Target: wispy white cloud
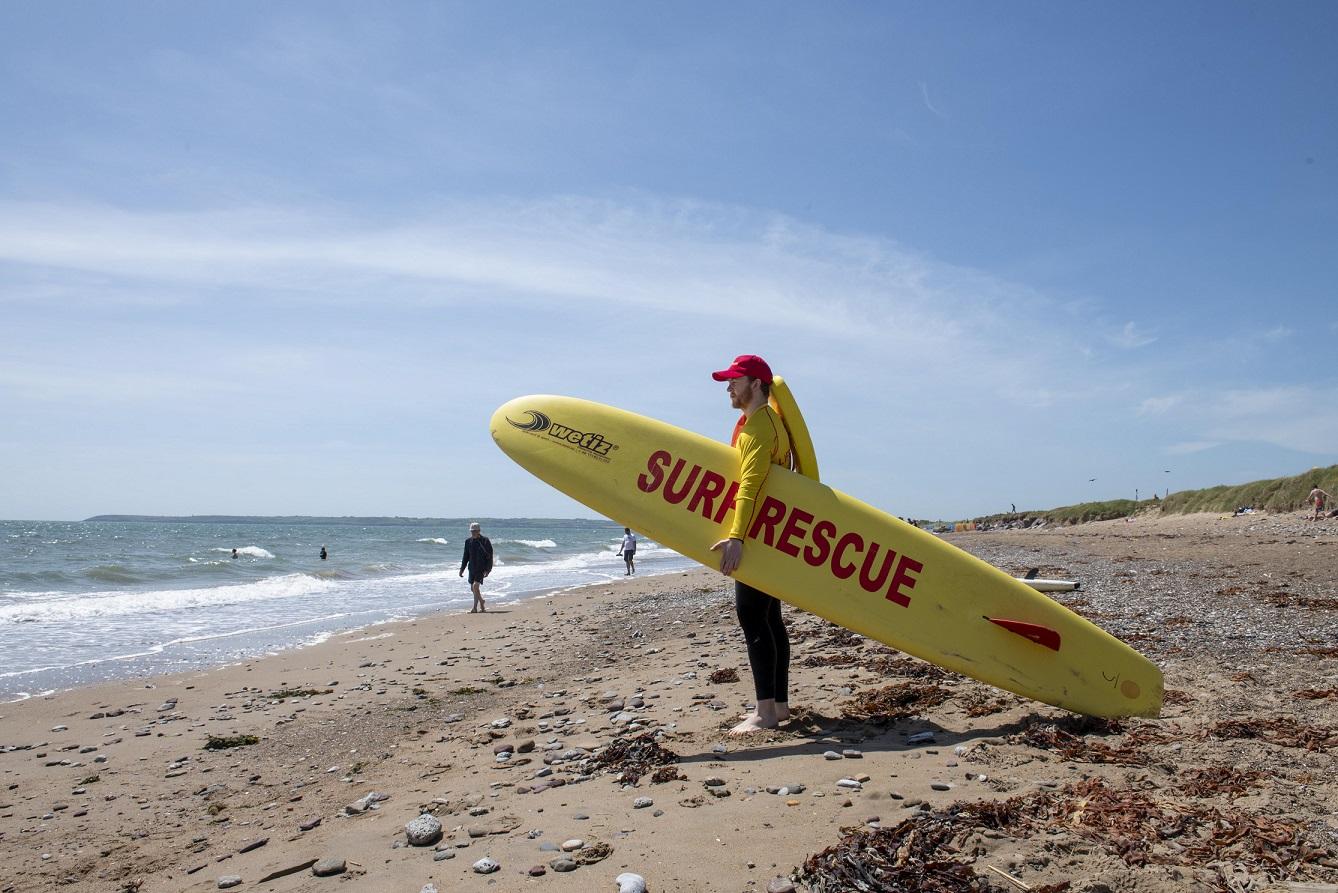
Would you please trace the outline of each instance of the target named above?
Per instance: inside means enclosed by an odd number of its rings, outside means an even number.
[[[1076,340],[1048,320],[1048,301],[1024,288],[972,270],[943,264],[884,240],[834,234],[787,218],[692,202],[623,203],[569,198],[535,202],[453,204],[415,220],[384,223],[355,220],[327,209],[253,208],[174,213],[132,212],[109,207],[0,203],[0,262],[9,264],[13,279],[41,283],[41,287],[11,289],[1,301],[49,300],[68,281],[71,293],[96,292],[99,307],[120,300],[142,305],[146,294],[169,292],[178,300],[210,306],[225,290],[233,302],[262,291],[268,301],[389,305],[470,303],[482,289],[499,301],[584,300],[621,308],[770,326],[877,347],[908,364],[940,361],[992,369],[1006,385],[1031,393],[1053,392],[1053,383],[1037,389],[1038,358],[1015,348],[1035,338],[1062,355]]]
[[[1156,337],[1140,330],[1136,323],[1131,321],[1126,323],[1120,330],[1107,336],[1107,340],[1116,347],[1130,350],[1145,346],[1156,341]]]
[[[932,113],[939,118],[946,120],[948,116],[935,106],[931,100],[926,82],[920,81],[919,85],[924,106]]]
[[[1175,394],[1155,397],[1150,397],[1143,400],[1140,405],[1138,411],[1139,415],[1162,415],[1179,405],[1184,399],[1184,395]]]
[[[1215,441],[1190,441],[1173,444],[1165,448],[1164,452],[1171,455],[1186,455],[1200,452],[1220,446],[1222,443]]]
[[[1226,443],[1263,443],[1298,451],[1334,455],[1338,447],[1338,386],[1295,385],[1251,388],[1217,389],[1206,388],[1171,398],[1151,398],[1144,401],[1145,414],[1164,415],[1174,408],[1182,429],[1196,432],[1199,437],[1168,448],[1168,452],[1191,452]]]
[[[1262,340],[1269,343],[1279,343],[1292,337],[1295,333],[1293,329],[1284,325],[1278,326],[1261,334]]]

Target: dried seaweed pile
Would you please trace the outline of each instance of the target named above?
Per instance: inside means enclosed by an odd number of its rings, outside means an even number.
[[[865,641],[865,637],[857,633],[831,623],[825,638],[825,644],[840,647],[859,647]]]
[[[1013,742],[1052,752],[1064,760],[1074,762],[1126,765],[1145,765],[1148,759],[1138,745],[1154,741],[1154,737],[1145,732],[1140,736],[1130,736],[1131,740],[1118,747],[1113,747],[1102,742],[1090,740],[1083,736],[1091,734],[1122,734],[1125,728],[1118,722],[1087,717],[1066,717],[1056,722],[1034,722],[1012,738]]]
[[[802,666],[811,668],[829,666],[851,666],[859,663],[859,655],[849,651],[832,654],[820,655],[811,655],[803,659]]]
[[[920,893],[984,893],[997,889],[971,870],[971,860],[957,854],[953,840],[962,830],[951,815],[921,815],[907,819],[891,829],[843,829],[843,837],[837,844],[809,857],[798,871],[797,878],[807,884],[811,893],[881,893],[885,891],[916,891]]]
[[[887,722],[910,717],[919,716],[950,699],[952,695],[950,691],[938,685],[914,681],[894,684],[877,689],[860,692],[843,706],[843,715],[849,718]]]
[[[598,767],[619,773],[615,780],[622,784],[636,784],[644,774],[658,767],[667,767],[679,762],[679,756],[659,744],[649,732],[633,738],[617,738],[591,760]],[[656,782],[673,780],[679,777],[676,771],[671,775],[658,770],[651,779]]]
[[[996,694],[990,689],[979,688],[968,692],[959,698],[959,703],[967,716],[977,718],[996,714],[1006,710],[1016,702],[1013,698]]]
[[[946,679],[951,676],[961,678],[933,664],[913,658],[901,657],[879,656],[862,662],[862,666],[869,671],[885,675],[895,675],[915,679],[930,681]]]
[[[1179,790],[1186,795],[1194,797],[1235,796],[1245,793],[1247,789],[1257,787],[1260,779],[1266,774],[1257,770],[1241,770],[1227,766],[1192,768],[1181,772]]]
[[[1332,688],[1330,689],[1306,689],[1295,691],[1292,696],[1301,699],[1312,700],[1333,699],[1338,698],[1338,688]]]
[[[709,681],[713,684],[717,684],[730,683],[739,681],[737,670],[732,667],[718,669],[712,672],[709,677]]]
[[[1200,866],[1214,862],[1233,863],[1274,878],[1297,876],[1304,866],[1332,865],[1334,856],[1300,825],[1263,816],[1196,805],[1159,802],[1143,791],[1111,788],[1100,778],[1092,778],[1062,790],[1007,800],[978,813],[979,823],[1013,834],[1062,829],[1097,844],[1121,857],[1128,864],[1135,867],[1152,863]],[[977,816],[974,804],[957,804],[952,808],[961,816]]]
[[[1204,736],[1225,739],[1256,739],[1282,746],[1300,748],[1310,751],[1325,751],[1331,747],[1338,746],[1338,730],[1306,725],[1290,717],[1280,717],[1269,720],[1261,719],[1223,721],[1205,731]]]
[[[1337,854],[1326,847],[1315,833],[1298,824],[1251,813],[1157,799],[1146,791],[1113,788],[1097,777],[1062,789],[999,801],[957,802],[942,812],[918,814],[889,829],[845,829],[838,844],[808,858],[795,875],[815,893],[902,891],[952,893],[994,890],[987,879],[972,872],[973,859],[963,854],[965,838],[979,829],[990,829],[1021,838],[1041,835],[1070,834],[1096,845],[1134,867],[1159,864],[1196,868],[1218,864],[1271,879],[1321,877],[1338,865]],[[1196,775],[1203,786],[1227,790],[1243,779],[1210,769]],[[1031,887],[1033,891],[1064,889],[1064,883]],[[1218,890],[1230,890],[1219,871]]]

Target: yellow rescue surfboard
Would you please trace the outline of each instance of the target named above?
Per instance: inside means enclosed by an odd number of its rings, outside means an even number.
[[[1015,693],[1080,713],[1108,717],[1159,714],[1162,700],[1162,673],[1134,649],[1022,582],[930,534],[801,474],[778,467],[769,474],[736,578],[849,629],[936,664]],[[500,407],[490,420],[492,437],[507,455],[539,478],[605,516],[706,565],[718,567],[719,555],[709,549],[729,528],[738,473],[738,453],[728,445],[653,419],[578,398],[539,395],[516,398]]]

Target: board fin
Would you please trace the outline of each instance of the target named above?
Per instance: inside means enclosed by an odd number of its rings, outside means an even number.
[[[1061,639],[1059,632],[1051,628],[1023,621],[999,618],[985,617],[988,621],[1038,644],[1055,651],[1060,651]]]

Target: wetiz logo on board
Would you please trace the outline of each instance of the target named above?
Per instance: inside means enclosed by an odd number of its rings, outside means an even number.
[[[508,423],[518,429],[548,436],[576,447],[586,452],[599,456],[607,456],[611,450],[616,449],[616,445],[605,439],[602,434],[577,430],[553,420],[546,414],[526,409],[525,414],[530,417],[528,421],[518,422],[507,417]]]

